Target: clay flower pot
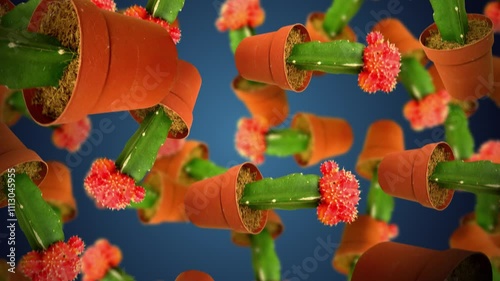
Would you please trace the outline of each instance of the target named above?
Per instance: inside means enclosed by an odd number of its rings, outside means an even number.
[[[474,252],[458,249],[451,249],[440,251],[408,245],[392,242],[384,242],[376,245],[364,253],[358,260],[351,279],[353,281],[363,281],[367,280],[380,281],[398,281],[402,280],[409,281],[452,280],[492,280],[492,272],[491,265],[488,259],[484,254],[478,252]]]
[[[488,34],[482,39],[474,43],[456,49],[448,50],[438,50],[427,47],[425,43],[431,32],[438,29],[435,23],[426,28],[421,34],[419,41],[427,56],[435,65],[446,89],[447,89],[451,96],[459,100],[476,100],[488,94],[493,92],[493,76],[492,49],[494,38],[492,24],[491,20],[485,16],[480,14],[467,14],[469,21],[474,19],[487,22],[491,28]]]
[[[184,272],[183,272],[176,277],[175,281],[214,281],[214,279],[208,274],[204,272],[196,270],[189,270]]]
[[[90,1],[82,0],[70,0],[77,19],[65,19],[78,21],[79,42],[74,42],[78,46],[78,70],[69,99],[61,114],[56,117],[47,115],[42,112],[42,105],[33,103],[38,89],[28,89],[23,91],[27,107],[33,119],[39,124],[45,126],[75,122],[91,114],[121,111],[150,107],[157,104],[165,97],[175,80],[177,72],[177,50],[168,32],[160,26],[141,20],[114,12],[107,11],[99,8]],[[52,3],[65,4],[65,0],[42,0],[32,15],[28,31],[38,32],[42,21]]]
[[[489,97],[495,102],[498,107],[500,107],[500,57],[493,57],[493,69],[495,85],[495,89],[494,91],[490,93]]]
[[[313,114],[305,113],[298,113],[292,118],[291,128],[293,128],[304,132],[310,135],[309,148],[304,152],[293,156],[298,165],[305,167],[314,165],[324,159],[340,155],[346,153],[351,147],[353,143],[353,132],[349,123],[345,120],[340,118],[324,117],[320,117]]]
[[[267,223],[265,227],[269,232],[272,238],[275,239],[281,235],[284,229],[284,227],[280,217],[274,210],[270,210],[268,214],[268,218]],[[243,247],[249,247],[251,244],[248,234],[240,233],[231,230],[231,240],[235,245]]]
[[[15,168],[17,173],[21,172],[18,165],[28,164],[33,162],[39,164],[39,170],[35,171],[35,174],[30,174],[32,181],[37,185],[41,184],[46,176],[48,168],[47,163],[43,161],[37,153],[27,148],[9,128],[6,124],[0,123],[0,146],[0,175],[7,173],[10,168]],[[3,186],[0,186],[0,207],[5,207],[7,204],[7,199],[3,191]]]
[[[468,223],[461,225],[454,231],[450,237],[449,242],[450,247],[472,251],[482,252],[492,260],[497,259],[495,260],[500,261],[500,247],[496,245],[493,239],[491,238],[490,233],[486,232],[482,227],[475,223]],[[499,269],[500,263],[495,265]]]
[[[187,222],[188,220],[184,208],[184,198],[187,191],[187,186],[182,185],[177,182],[166,174],[163,173],[157,170],[154,170],[148,174],[144,180],[144,183],[155,190],[159,195],[158,201],[153,208],[147,209],[141,209],[137,210],[140,221],[145,224],[158,224],[168,222],[168,223],[175,222]]]
[[[336,251],[332,260],[332,265],[335,270],[345,275],[348,275],[351,269],[352,264],[355,258],[360,256],[369,249],[379,243],[387,241],[391,236],[389,232],[389,225],[383,221],[379,221],[368,215],[361,215],[352,223],[346,224],[343,231],[340,244]]]
[[[253,117],[260,117],[264,119],[269,127],[278,126],[285,121],[289,113],[289,107],[286,92],[276,85],[258,85],[258,86],[249,84],[245,79],[238,75],[231,83],[231,88],[239,100],[241,100]]]
[[[0,0],[0,16],[4,15],[1,12],[3,11],[5,13],[13,9],[16,6],[9,0]]]
[[[242,233],[258,234],[265,227],[268,217],[268,210],[255,211],[245,206],[240,206],[238,200],[242,195],[245,184],[262,179],[262,175],[256,166],[250,163],[244,163],[228,169],[226,173],[200,181],[194,183],[189,188],[184,201],[187,215],[192,223],[199,227],[206,228],[227,229]]]
[[[9,89],[6,87],[2,85],[0,85],[0,122],[7,124],[8,126],[12,126],[13,125],[21,118],[21,114],[19,112],[12,110],[12,108],[7,104],[7,100],[9,97],[13,92]]]
[[[75,199],[73,195],[72,188],[71,172],[67,166],[59,162],[53,161],[47,161],[48,171],[44,181],[39,185],[40,191],[41,189],[43,199],[52,205],[58,208],[61,213],[62,220],[66,223],[74,219],[77,214],[77,208]]]
[[[439,142],[426,145],[421,148],[392,153],[385,156],[379,166],[378,175],[381,188],[388,194],[395,197],[417,202],[426,207],[438,210],[444,210],[450,203],[454,193],[454,189],[445,189],[430,183],[428,179],[437,163],[444,161],[449,161],[454,160],[453,152],[450,146],[444,142]]]
[[[312,71],[304,71],[296,69],[295,67],[286,63],[286,59],[291,51],[294,44],[305,42],[309,42],[310,38],[306,28],[300,24],[295,24],[280,28],[278,31],[261,34],[248,37],[241,41],[236,50],[235,57],[236,67],[243,78],[250,80],[278,86],[285,90],[291,90],[296,92],[300,92],[306,89],[312,77]]]
[[[159,103],[164,107],[167,113],[173,122],[169,132],[168,138],[182,139],[188,136],[193,120],[193,114],[192,114],[202,83],[202,79],[196,67],[188,62],[179,59],[178,64],[178,70],[177,79],[170,91]],[[130,111],[131,115],[137,122],[141,123],[143,119],[137,115],[135,111]]]
[[[395,152],[400,152],[404,150],[404,137],[402,128],[395,122],[391,120],[379,120],[371,124],[366,135],[363,149],[358,158],[356,165],[356,172],[362,177],[371,181],[375,168],[387,154]]]
[[[187,140],[180,151],[170,156],[158,158],[152,168],[152,172],[156,170],[166,174],[173,180],[183,185],[189,185],[195,181],[187,175],[183,169],[186,164],[191,160],[195,158],[200,158],[206,160],[209,158],[209,152],[208,147],[205,143],[197,141],[191,140]]]

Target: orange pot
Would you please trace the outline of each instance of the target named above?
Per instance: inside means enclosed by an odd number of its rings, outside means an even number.
[[[155,170],[150,172],[144,180],[144,183],[151,187],[159,194],[159,198],[155,206],[150,209],[139,209],[138,213],[139,218],[143,224],[158,224],[168,222],[188,222],[184,207],[184,198],[187,191],[187,187],[178,183],[167,175],[159,171]]]
[[[175,281],[214,281],[214,279],[208,274],[201,271],[195,270],[189,270],[184,272],[183,272],[176,277]]]
[[[357,37],[353,30],[349,26],[345,26],[341,33],[332,38],[326,34],[322,27],[324,19],[325,14],[322,12],[312,12],[307,17],[305,26],[310,35],[311,41],[315,41],[326,42],[337,40],[347,40],[353,42],[357,42]]]
[[[489,97],[495,102],[498,107],[500,107],[500,57],[493,57],[493,70],[495,86],[495,90],[494,91],[490,93]]]
[[[387,241],[389,237],[388,233],[389,231],[389,226],[385,222],[376,220],[368,215],[361,215],[352,223],[346,224],[344,228],[340,244],[332,260],[332,265],[335,270],[342,274],[346,275],[350,272],[352,264],[355,258],[360,256],[369,249],[379,243]]]
[[[482,252],[492,260],[495,259],[500,261],[500,249],[491,238],[489,233],[485,231],[482,227],[475,223],[470,223],[468,224],[462,224],[454,231],[450,237],[449,242],[450,247],[472,251]],[[497,266],[500,270],[500,263],[494,266]]]
[[[47,161],[48,171],[46,178],[39,186],[40,190],[41,190],[43,199],[60,210],[63,222],[68,222],[74,219],[77,214],[77,208],[75,199],[73,195],[72,188],[71,172],[70,172],[69,168],[62,163],[54,161]]]
[[[78,31],[80,36],[79,49],[79,67],[74,87],[64,110],[60,116],[54,118],[42,113],[42,106],[32,103],[38,89],[28,89],[23,91],[27,107],[33,119],[39,124],[45,126],[75,122],[91,114],[121,111],[151,107],[159,103],[166,95],[174,83],[177,73],[177,50],[168,32],[160,26],[139,19],[100,9],[90,1],[84,0],[70,0],[78,19]],[[42,0],[34,12],[29,25],[29,31],[38,32],[41,20],[45,17],[50,3],[57,2],[61,3],[65,0]]]
[[[307,151],[294,155],[295,160],[299,166],[305,167],[314,165],[324,159],[337,156],[346,153],[351,147],[353,143],[353,132],[349,123],[345,120],[340,118],[324,117],[317,116],[309,113],[296,113],[292,120],[291,128],[301,131],[310,135],[309,145]]]
[[[15,271],[16,272],[12,273],[7,270],[10,269],[10,265],[7,263],[8,261],[4,259],[0,259],[0,280],[5,281],[31,281],[31,279],[27,277],[25,277],[23,273],[22,274],[18,266],[15,267]]]
[[[36,152],[27,148],[9,128],[6,124],[0,123],[0,145],[0,174],[9,173],[9,168],[14,168],[19,165],[35,162],[39,164],[40,169],[36,175],[32,175],[31,180],[37,185],[41,184],[46,176],[48,167],[46,162],[44,162]],[[3,191],[4,190],[3,186],[0,186],[0,207],[3,207],[7,206],[7,198]],[[14,172],[20,172],[19,170]]]
[[[265,227],[270,233],[272,238],[275,239],[281,235],[284,229],[284,227],[280,217],[274,210],[270,210],[268,214],[268,218],[267,223]],[[238,246],[246,247],[250,246],[251,243],[249,238],[249,234],[239,233],[231,230],[231,241]]]
[[[260,232],[266,224],[268,217],[268,210],[255,211],[245,206],[239,206],[238,199],[243,192],[245,184],[262,179],[262,175],[256,166],[251,163],[244,163],[233,167],[223,174],[193,183],[189,188],[184,200],[186,212],[190,221],[196,226],[204,228],[226,229],[243,233],[256,234]]]
[[[191,140],[187,140],[186,142],[180,151],[173,155],[157,159],[152,168],[153,171],[157,170],[162,172],[172,179],[180,184],[184,185],[188,185],[194,182],[185,172],[183,168],[190,161],[195,158],[201,158],[205,160],[209,158],[209,152],[208,147],[205,143],[197,141]]]
[[[252,117],[260,117],[264,119],[269,127],[274,127],[279,125],[285,121],[289,113],[289,107],[286,92],[276,85],[267,85],[267,84],[256,86],[250,85],[245,79],[238,75],[231,83],[231,88],[239,100],[243,102],[250,113],[251,113]]]
[[[200,74],[195,66],[183,60],[178,60],[178,76],[177,80],[168,94],[161,100],[160,104],[165,107],[165,109],[168,115],[174,115],[173,122],[168,135],[168,138],[182,139],[188,136],[193,120],[193,115],[192,113],[201,87],[202,81]],[[142,122],[142,118],[137,115],[134,111],[129,112],[135,120],[140,123]]]
[[[16,6],[9,0],[0,0],[0,5],[6,9],[6,13],[7,12],[13,9]],[[2,16],[1,14],[0,16]]]
[[[404,138],[403,131],[399,124],[391,120],[380,120],[372,123],[368,129],[362,151],[358,157],[356,165],[356,172],[362,177],[370,181],[376,166],[378,165],[385,155],[394,152],[400,152],[404,150]]]
[[[7,124],[9,127],[13,125],[21,118],[21,114],[19,112],[12,110],[12,108],[7,104],[7,100],[9,96],[14,92],[2,85],[0,85],[0,122]]]
[[[285,90],[291,90],[297,92],[301,92],[307,88],[312,76],[312,71],[301,71],[286,63],[286,59],[288,55],[287,50],[290,52],[294,44],[311,41],[309,35],[305,27],[300,24],[295,24],[280,28],[278,31],[255,35],[243,39],[238,46],[235,52],[235,57],[236,67],[243,78],[250,80],[278,86]],[[297,37],[297,42],[287,43],[288,39]],[[297,33],[299,36],[290,36],[291,33]]]
[[[493,75],[492,48],[494,40],[492,21],[486,16],[479,14],[467,14],[469,20],[480,20],[486,22],[490,27],[489,33],[483,38],[474,43],[452,50],[438,50],[429,48],[425,46],[426,39],[430,36],[431,31],[438,30],[435,23],[426,28],[420,35],[420,43],[427,56],[435,65],[446,89],[453,98],[460,100],[476,100],[488,94],[493,92]]]

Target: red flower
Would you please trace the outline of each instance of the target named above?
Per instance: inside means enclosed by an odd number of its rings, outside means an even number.
[[[114,12],[116,11],[116,3],[112,0],[91,0],[95,5],[102,9]]]
[[[323,224],[332,226],[340,222],[351,223],[357,218],[357,206],[360,199],[359,195],[360,193],[358,181],[350,171],[340,170],[337,163],[333,161],[327,161],[320,166],[320,170],[323,176],[319,179],[319,190],[321,197],[319,206],[317,208],[317,212],[318,218]]]
[[[256,164],[261,164],[264,160],[264,154],[266,150],[266,143],[265,136],[269,129],[266,124],[262,119],[252,118],[241,118],[238,123],[238,130],[235,137],[235,143],[236,149],[240,155],[249,159]]]
[[[498,1],[491,1],[486,4],[486,5],[484,9],[484,15],[491,19],[493,23],[493,26],[494,32],[500,32],[500,2]]]
[[[451,97],[446,90],[441,90],[435,93],[426,96],[421,100],[417,100],[413,99],[406,103],[403,109],[403,116],[409,121],[412,128],[417,131],[423,130],[425,128],[431,128],[443,124],[448,115],[449,109],[448,105],[451,99]]]
[[[144,187],[136,186],[134,179],[120,172],[117,168],[114,162],[108,159],[102,158],[97,160],[93,163],[89,173],[84,181],[84,186],[87,193],[95,199],[98,206],[102,206],[111,209],[123,209],[128,206],[132,202],[139,202],[143,200],[145,195]]]
[[[26,254],[20,261],[20,271],[26,276],[34,281],[70,281],[75,279],[81,270],[81,260],[80,256],[84,249],[84,243],[79,237],[74,236],[69,239],[67,243],[60,241],[53,244],[47,249],[41,252],[37,251],[32,251]]]
[[[91,123],[90,118],[86,117],[79,121],[71,123],[63,124],[54,129],[52,136],[52,141],[55,146],[61,149],[66,149],[71,152],[75,152],[79,150],[82,143],[83,143],[87,140],[89,133],[91,129]]]
[[[469,160],[469,161],[473,161],[488,160],[494,163],[500,163],[500,140],[490,140],[482,144],[477,154],[472,155]]]
[[[137,5],[133,5],[125,10],[123,14],[129,16],[141,19],[146,19],[150,16],[149,15],[145,8],[141,6]]]
[[[175,44],[179,43],[181,38],[181,32],[179,28],[175,25],[175,21],[173,24],[169,24],[168,22],[160,18],[154,17],[148,13],[145,8],[137,5],[135,5],[128,8],[124,11],[124,15],[125,15],[141,19],[158,24],[159,25],[169,32],[170,35]]]
[[[397,78],[400,71],[401,64],[400,62],[401,56],[395,45],[390,43],[384,39],[383,35],[379,32],[370,32],[366,38],[368,45],[364,48],[363,59],[364,63],[363,68],[358,77],[358,84],[361,89],[366,92],[371,93],[378,91],[390,92],[394,89],[397,82]]]
[[[254,28],[262,24],[265,18],[265,11],[261,8],[259,0],[227,0],[221,7],[220,13],[220,17],[217,19],[215,24],[217,29],[222,32],[229,30],[236,30],[242,28],[246,26]]]
[[[171,156],[175,154],[180,151],[183,147],[186,141],[186,139],[175,139],[167,138],[166,140],[160,148],[157,154],[157,159],[164,157]]]
[[[84,254],[82,258],[82,263],[83,281],[96,281],[100,280],[105,277],[109,269],[116,267],[121,262],[122,258],[122,254],[119,248],[110,244],[107,239],[100,239],[95,242],[95,244],[87,249]]]

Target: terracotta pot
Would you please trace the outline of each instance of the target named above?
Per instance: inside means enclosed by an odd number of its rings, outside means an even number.
[[[8,261],[4,259],[0,259],[0,280],[5,281],[31,281],[31,279],[27,277],[25,277],[23,273],[22,274],[18,266],[15,267],[15,272],[13,273],[9,272],[8,270],[11,266],[7,263]]]
[[[9,128],[6,124],[0,123],[0,145],[0,175],[7,173],[9,169],[22,164],[33,162],[37,162],[42,167],[36,176],[32,177],[32,181],[37,185],[41,184],[46,176],[48,167],[46,162],[44,162],[36,152],[27,148]],[[3,192],[3,187],[0,187],[0,207],[4,207],[7,206],[7,200],[6,196]]]
[[[362,177],[366,179],[371,180],[374,171],[376,167],[387,153],[400,152],[404,150],[404,138],[403,131],[399,124],[391,120],[378,120],[380,121],[373,122],[368,129],[362,151],[358,157],[356,165],[356,172]]]
[[[367,280],[380,281],[399,281],[403,280],[408,281],[455,280],[492,280],[492,272],[491,265],[488,259],[484,254],[478,252],[474,252],[458,249],[451,249],[440,251],[408,245],[392,242],[384,242],[376,245],[364,253],[358,260],[351,279],[353,281],[363,281]]]
[[[6,8],[6,12],[7,12],[13,9],[16,6],[9,0],[0,0],[0,5],[4,7],[5,10]],[[0,16],[2,16],[1,13]]]
[[[337,156],[346,153],[351,147],[353,143],[353,132],[351,126],[346,120],[339,118],[317,116],[309,113],[296,113],[292,120],[291,127],[304,132],[310,135],[309,147],[305,152],[294,155],[295,160],[299,166],[305,167],[314,165],[324,159]]]
[[[274,127],[279,125],[285,121],[289,113],[289,107],[286,92],[276,85],[267,85],[267,84],[256,86],[250,85],[245,79],[238,75],[231,83],[231,88],[239,100],[243,102],[246,107],[253,117],[260,117],[264,119],[269,127]]]
[[[21,118],[21,114],[18,112],[14,110],[7,104],[7,100],[9,96],[14,92],[2,85],[0,85],[0,122],[7,124],[9,127],[13,125]]]
[[[346,224],[343,231],[340,244],[336,251],[332,260],[332,265],[335,270],[342,274],[346,275],[350,272],[352,264],[355,258],[360,256],[373,246],[381,242],[387,241],[389,237],[388,232],[389,227],[385,222],[376,220],[368,215],[361,215],[352,223]]]
[[[52,161],[47,161],[48,171],[44,181],[39,185],[40,191],[41,189],[43,199],[60,210],[63,222],[68,222],[74,219],[77,214],[77,208],[75,199],[72,190],[72,184],[71,173],[68,167],[60,162]]]
[[[193,120],[193,110],[201,87],[202,81],[200,74],[195,66],[183,60],[178,60],[178,72],[177,79],[169,93],[161,100],[160,104],[164,106],[169,115],[173,114],[175,116],[174,121],[169,131],[168,138],[182,139],[188,136]],[[130,111],[131,115],[137,122],[141,123],[143,119],[137,115],[135,111]]]
[[[249,182],[256,181],[262,179],[262,175],[256,166],[250,163],[243,163],[229,169],[226,173],[200,181],[196,182],[190,186],[185,197],[185,203],[186,213],[192,223],[199,227],[206,228],[227,229],[243,233],[257,234],[263,229],[267,222],[268,214],[268,210],[258,211],[254,211],[244,206],[238,205],[238,199],[242,193],[244,188],[244,183],[240,183],[238,179],[240,176]],[[248,172],[254,177],[251,181]]]
[[[70,0],[78,18],[80,39],[79,46],[79,67],[74,87],[69,100],[62,114],[55,119],[42,113],[42,106],[33,104],[33,99],[38,90],[34,89],[23,90],[27,107],[33,119],[39,124],[45,126],[74,122],[82,119],[89,114],[112,112],[150,107],[157,104],[165,97],[175,80],[177,72],[177,50],[168,32],[158,25],[117,13],[100,9],[90,1],[82,0]],[[60,2],[64,0],[42,0],[34,12],[29,25],[29,30],[37,33],[42,18],[46,16],[49,4],[55,2]]]
[[[490,234],[477,224],[475,223],[471,223],[467,224],[462,224],[454,231],[450,237],[449,242],[450,247],[472,251],[482,252],[491,259],[495,258],[500,260],[500,249],[491,238]],[[497,267],[500,265],[496,265]]]
[[[268,214],[268,218],[267,223],[265,227],[270,233],[272,238],[275,239],[281,235],[284,229],[284,227],[280,217],[274,210],[270,210]],[[249,234],[239,233],[231,230],[231,240],[235,245],[245,247],[249,247],[251,243],[249,238]]]
[[[490,93],[489,97],[495,102],[498,107],[500,107],[500,57],[493,57],[493,65],[494,79],[495,87],[494,91]]]
[[[143,224],[155,224],[177,222],[188,222],[184,207],[184,198],[187,191],[187,187],[178,183],[167,175],[159,171],[155,170],[149,173],[143,181],[152,188],[159,194],[159,198],[155,207],[148,209],[139,209],[138,213],[139,218]]]
[[[493,29],[491,28],[488,34],[482,39],[474,43],[452,50],[438,50],[429,48],[425,46],[426,39],[430,36],[430,32],[437,29],[435,22],[428,27],[421,33],[419,41],[427,56],[436,66],[445,87],[451,96],[459,100],[476,100],[488,94],[493,92],[493,75],[492,48],[494,40]],[[492,22],[488,17],[480,14],[468,14],[468,20],[476,19],[487,22],[490,27],[492,27]]]
[[[214,281],[214,279],[208,274],[201,271],[195,270],[189,270],[184,272],[183,272],[176,277],[175,281]]]
[[[372,31],[379,31],[389,42],[394,44],[399,50],[402,56],[414,56],[418,60],[424,65],[428,62],[427,58],[418,40],[407,28],[399,19],[393,18],[385,18],[377,23],[372,29]]]
[[[197,141],[191,140],[187,140],[186,142],[180,151],[173,155],[157,159],[152,168],[152,171],[158,170],[166,174],[172,179],[177,182],[183,185],[189,185],[195,181],[187,175],[183,169],[185,164],[195,158],[199,158],[207,160],[209,157],[209,152],[208,147],[205,143]]]
[[[241,41],[236,50],[235,57],[236,67],[243,78],[250,80],[278,86],[285,90],[291,90],[297,92],[301,92],[307,88],[312,76],[312,71],[301,71],[286,63],[286,58],[289,54],[285,53],[287,49],[291,51],[293,44],[310,41],[309,35],[305,27],[300,24],[295,24],[280,28],[278,31],[261,34],[248,37]],[[300,36],[294,37],[302,37],[298,42],[294,42],[287,48],[287,41],[291,32],[298,32]],[[288,72],[298,74],[289,76]]]

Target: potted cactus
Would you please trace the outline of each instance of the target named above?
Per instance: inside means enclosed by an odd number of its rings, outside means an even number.
[[[296,24],[283,27],[277,31],[248,37],[242,40],[237,49],[235,55],[236,66],[241,76],[250,80],[277,85],[283,89],[300,92],[306,89],[311,79],[312,71],[320,71],[335,74],[358,74],[358,84],[363,91],[370,93],[378,91],[390,92],[394,89],[400,68],[400,54],[395,46],[386,41],[380,33],[374,32],[368,34],[366,39],[368,46],[359,43],[340,40],[324,43],[316,41],[312,43],[309,34],[304,26],[300,24]]]
[[[135,279],[118,266],[122,260],[122,252],[117,246],[111,245],[107,239],[101,238],[94,242],[94,244],[88,247],[82,255],[82,281],[116,280],[127,281],[134,281]]]
[[[459,100],[477,100],[493,91],[493,74],[492,61],[493,29],[492,21],[486,16],[479,14],[467,14],[465,8],[465,0],[442,1],[436,0],[430,0],[434,12],[433,17],[435,23],[426,28],[420,35],[420,42],[429,60],[434,62],[445,87],[452,96]]]
[[[238,123],[238,130],[235,137],[235,146],[240,155],[248,158],[256,164],[261,164],[264,160],[264,155],[271,155],[281,157],[293,156],[298,165],[305,167],[314,165],[324,159],[346,153],[352,145],[353,141],[353,135],[352,128],[346,120],[338,118],[318,116],[314,114],[300,112],[295,114],[292,120],[291,128],[268,128],[265,122],[257,118],[242,118]]]

